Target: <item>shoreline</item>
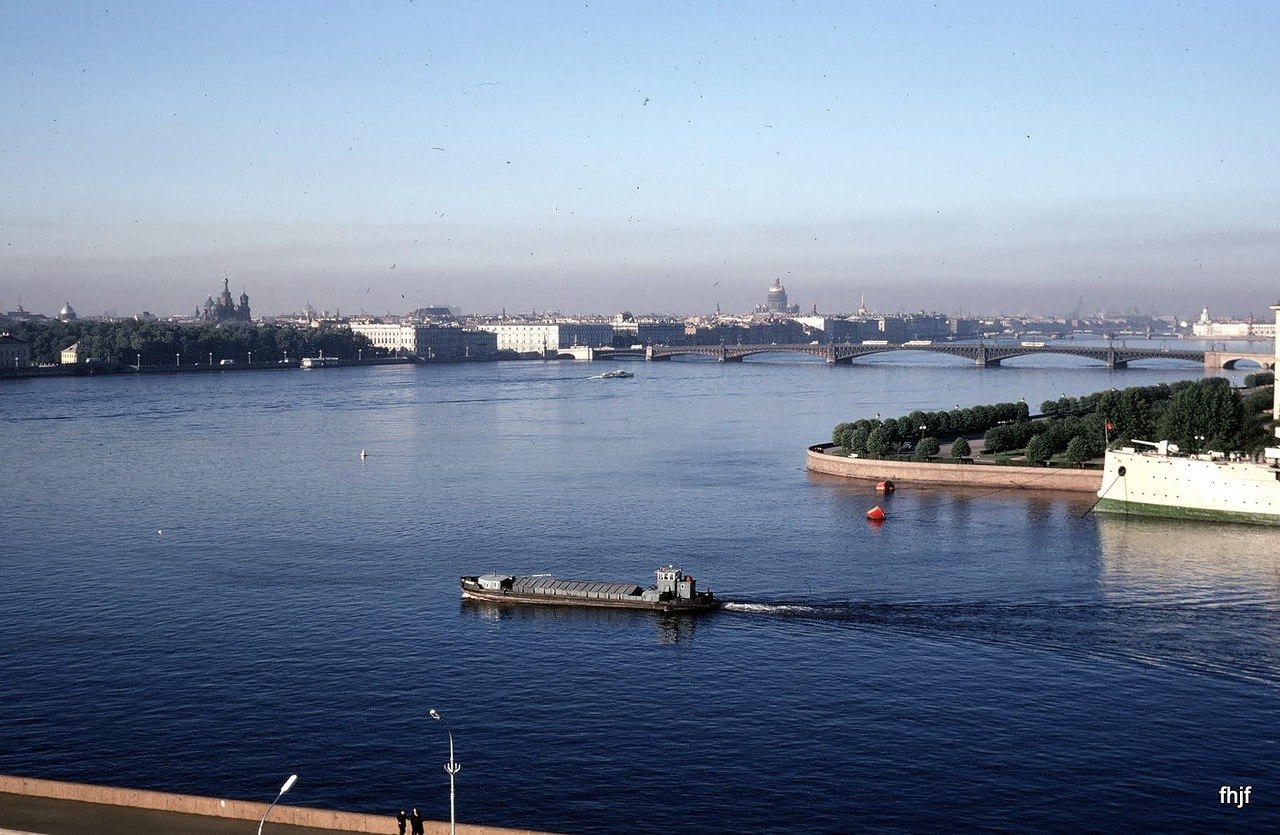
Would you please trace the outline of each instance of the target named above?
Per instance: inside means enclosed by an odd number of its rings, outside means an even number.
[[[36,798],[67,803],[59,817],[69,816],[86,824],[81,831],[101,831],[94,827],[96,807],[123,807],[141,816],[155,813],[202,818],[211,825],[220,820],[258,822],[268,807],[267,803],[68,782],[11,775],[0,775],[0,830],[16,821],[16,815],[5,801],[7,796],[18,798]],[[270,822],[274,827],[288,826],[322,831],[356,833],[390,833],[396,831],[396,818],[392,815],[381,815],[278,804],[271,809]],[[457,831],[471,835],[530,835],[536,831],[458,823]],[[449,831],[449,821],[423,820],[427,832],[442,835]],[[242,827],[228,824],[227,831],[240,831]],[[139,821],[136,828],[145,829]]]
[[[829,453],[836,445],[829,443],[810,445],[806,451],[806,467],[808,471],[850,479],[877,482],[887,480],[906,485],[976,487],[1059,491],[1096,494],[1102,485],[1102,470],[1005,466],[983,463],[937,463],[848,457]]]

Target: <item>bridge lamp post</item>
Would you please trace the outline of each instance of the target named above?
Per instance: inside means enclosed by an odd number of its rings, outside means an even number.
[[[451,729],[435,709],[429,709],[429,715],[435,720],[440,721],[445,726],[449,740],[450,752],[449,761],[444,767],[450,778],[450,835],[456,835],[455,798],[455,784],[454,779],[456,774],[461,768],[460,764],[456,763],[454,757],[454,747]]]
[[[261,835],[266,818],[279,800],[293,785],[297,779],[297,775],[293,774],[285,781],[278,794],[263,814],[258,830],[258,835]]]

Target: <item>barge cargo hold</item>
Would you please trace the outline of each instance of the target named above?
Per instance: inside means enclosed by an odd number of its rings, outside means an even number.
[[[695,579],[672,565],[656,569],[657,583],[647,589],[635,584],[557,579],[548,575],[519,576],[506,574],[489,574],[460,577],[460,584],[463,598],[497,603],[630,609],[664,612],[702,612],[716,609],[721,605],[711,591],[697,591]]]

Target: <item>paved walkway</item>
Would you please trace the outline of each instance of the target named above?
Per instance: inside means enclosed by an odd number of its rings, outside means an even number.
[[[7,830],[42,835],[99,835],[149,835],[153,833],[255,833],[268,803],[87,784],[0,774],[0,834]],[[340,833],[396,834],[399,830],[394,816],[281,804],[273,806],[263,832],[279,835],[336,835]],[[534,835],[530,831],[459,823],[458,835]],[[451,827],[447,821],[425,820],[425,835],[448,835]]]
[[[226,832],[241,835],[256,833],[258,822],[121,806],[12,794],[0,793],[0,834],[14,832],[44,835],[169,835],[176,833],[195,835],[221,835]],[[337,830],[293,826],[271,822],[269,818],[263,829],[263,835],[337,835]],[[394,818],[388,818],[387,835],[394,835],[397,831]]]

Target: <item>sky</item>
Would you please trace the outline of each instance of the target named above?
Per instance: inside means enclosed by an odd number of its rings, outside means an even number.
[[[1137,2],[538,2],[93,2],[0,1],[0,306],[53,314],[67,301],[81,314],[189,314],[228,279],[233,296],[248,292],[255,317],[314,308],[376,315],[447,303],[468,312],[699,313],[749,311],[777,279],[803,311],[851,312],[861,303],[878,312],[1016,313],[1121,312],[1268,316],[1280,293],[1280,48],[1280,4]]]

